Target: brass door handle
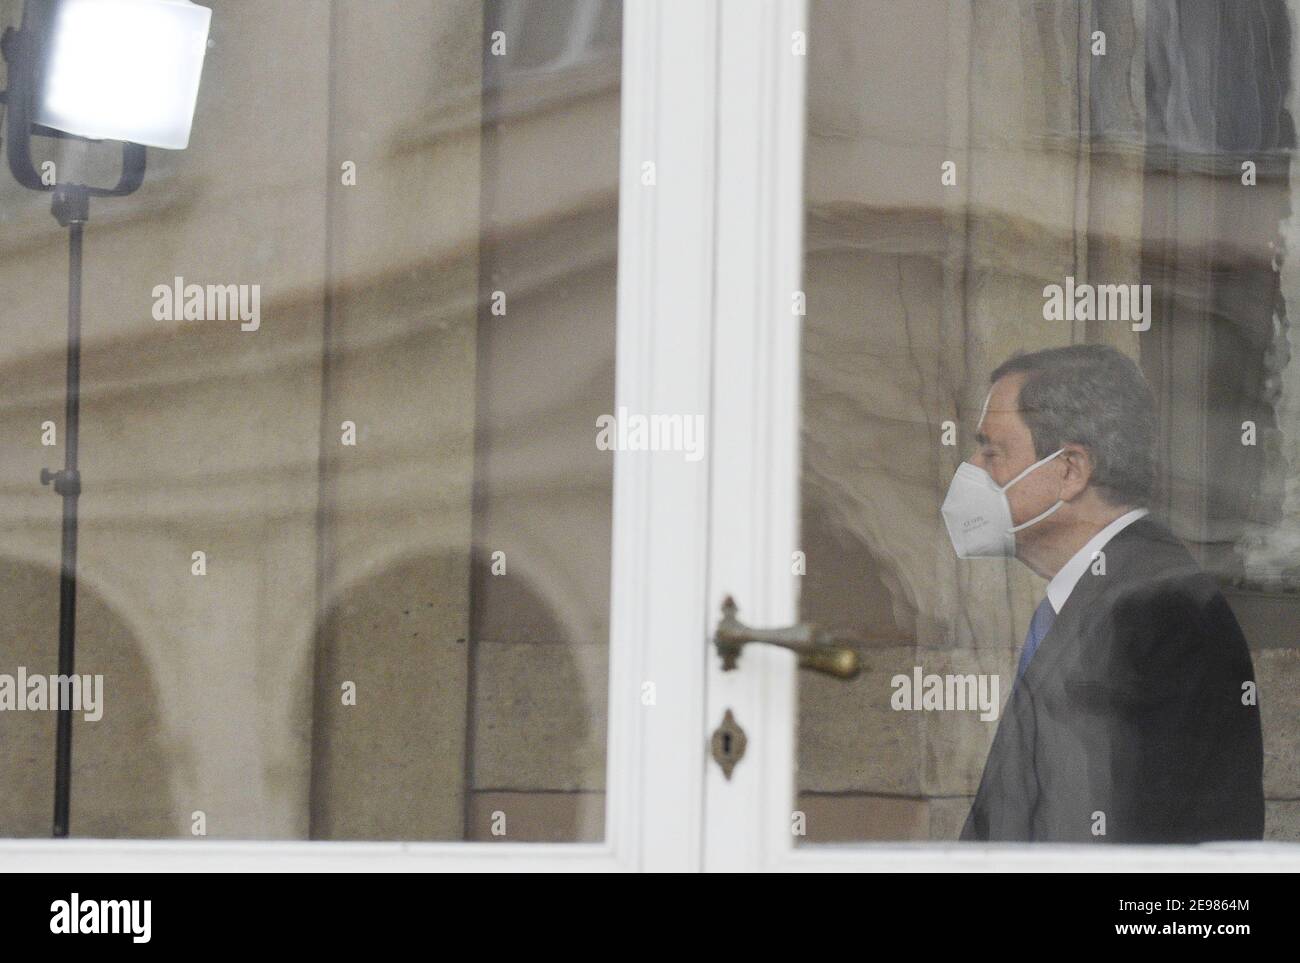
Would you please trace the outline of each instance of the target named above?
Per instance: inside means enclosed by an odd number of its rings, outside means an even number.
[[[856,651],[810,623],[802,623],[779,629],[757,629],[747,626],[736,618],[737,606],[729,595],[722,605],[722,617],[716,629],[713,642],[722,660],[724,672],[736,669],[743,646],[754,641],[781,646],[797,653],[799,667],[847,680],[856,677],[861,671],[860,659]]]

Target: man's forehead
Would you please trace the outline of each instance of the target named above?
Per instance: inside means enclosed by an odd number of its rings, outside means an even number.
[[[986,420],[991,412],[997,415],[1006,415],[1018,412],[1018,396],[1019,378],[1014,375],[1007,375],[991,386],[986,394],[976,428],[977,433],[983,432]],[[1005,418],[995,418],[999,422],[1005,422]]]

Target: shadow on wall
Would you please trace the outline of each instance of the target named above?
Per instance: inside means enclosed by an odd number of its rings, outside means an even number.
[[[82,713],[73,713],[72,836],[97,838],[158,838],[188,836],[187,815],[175,812],[169,778],[172,761],[164,747],[156,686],[132,629],[83,579],[78,585],[76,670],[80,675],[102,675],[102,718],[88,722]],[[52,825],[56,715],[53,711],[7,711],[0,712],[0,837],[40,837],[50,835]],[[0,558],[0,573],[8,636],[0,645],[0,673],[16,677],[21,667],[28,676],[57,674],[58,622],[58,570],[10,558]]]

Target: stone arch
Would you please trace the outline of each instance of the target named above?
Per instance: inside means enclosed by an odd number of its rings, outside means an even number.
[[[450,840],[464,838],[467,795],[472,788],[471,757],[474,689],[470,619],[471,560],[464,546],[407,544],[402,551],[360,567],[329,594],[318,627],[314,663],[308,675],[313,681],[310,813],[310,837],[320,839]],[[500,697],[509,701],[511,742],[521,753],[544,752],[557,733],[546,730],[559,717],[567,744],[590,735],[573,727],[589,726],[593,699],[603,715],[605,692],[586,691],[594,685],[578,665],[560,665],[552,678],[575,679],[582,695],[518,674],[497,681],[490,694],[477,693],[493,712],[504,712]],[[545,624],[566,637],[576,626],[551,599],[563,588],[535,575],[552,571],[519,542],[510,552],[511,581],[521,586],[515,595]],[[567,646],[554,645],[546,650],[547,659],[573,659]],[[356,705],[343,704],[342,683],[356,684]]]
[[[180,835],[183,829],[175,814],[170,782],[171,761],[163,731],[158,692],[140,641],[129,620],[84,576],[78,583],[77,673],[103,676],[103,716],[93,722],[74,712],[71,832],[74,836],[104,838],[157,838]],[[5,778],[0,781],[0,837],[42,837],[51,832],[56,714],[51,711],[7,711],[0,713],[0,757],[5,763]],[[0,558],[0,603],[6,612],[9,633],[0,643],[0,673],[16,675],[21,665],[29,675],[57,673],[58,619],[58,569],[6,555]]]
[[[465,702],[468,682],[468,574],[465,550],[435,546],[407,551],[370,566],[335,589],[323,609],[317,632],[313,679],[310,811],[310,837],[323,839],[428,840],[460,838],[463,812]],[[342,684],[354,684],[357,702],[344,705]]]

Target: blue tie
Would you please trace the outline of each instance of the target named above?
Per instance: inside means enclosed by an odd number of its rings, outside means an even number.
[[[1039,645],[1050,629],[1057,614],[1046,596],[1037,607],[1031,621],[1019,661],[1016,678],[1018,684]]]

